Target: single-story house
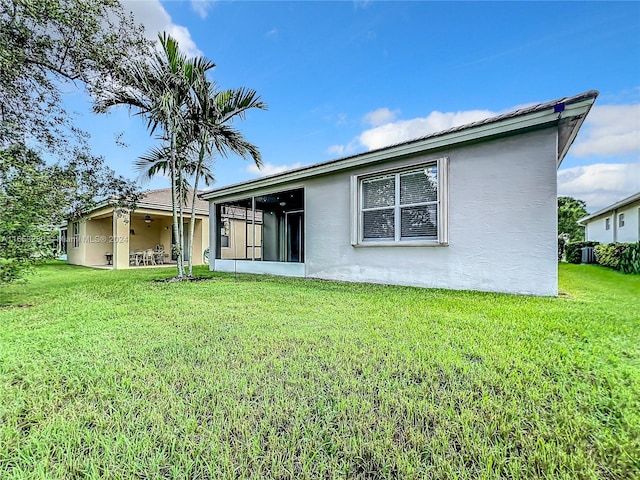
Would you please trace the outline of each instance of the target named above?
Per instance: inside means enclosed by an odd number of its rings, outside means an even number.
[[[601,243],[626,242],[632,243],[640,241],[640,191],[607,207],[589,215],[579,220],[578,223],[585,227],[585,239],[589,241],[596,241]]]
[[[119,211],[109,200],[101,202],[81,220],[71,221],[61,233],[66,243],[67,262],[72,264],[104,268],[123,269],[143,265],[175,263],[176,258],[171,249],[173,242],[171,190],[168,188],[143,192],[134,212]],[[209,215],[207,202],[197,199],[196,208],[193,263],[198,266],[203,263],[203,253],[209,246]],[[186,260],[190,217],[190,201],[185,210],[185,217],[183,245]],[[153,255],[147,259],[143,253],[153,249]]]
[[[592,91],[523,109],[383,148],[216,189],[200,194],[209,203],[211,270],[271,274],[334,280],[557,296],[557,170],[568,151],[599,92]],[[228,228],[227,211],[244,212],[236,222],[244,222],[243,228]],[[240,252],[228,251],[230,244],[246,246]]]

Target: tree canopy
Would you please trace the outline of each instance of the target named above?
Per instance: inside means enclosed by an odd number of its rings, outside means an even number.
[[[10,143],[36,144],[48,152],[66,153],[85,138],[84,133],[77,127],[64,107],[60,89],[62,85],[85,89],[94,95],[128,59],[145,54],[149,48],[149,42],[144,38],[142,27],[136,24],[131,15],[126,13],[117,0],[0,0],[0,30],[2,34],[0,45],[0,138],[3,146]]]
[[[579,219],[587,215],[586,204],[583,200],[576,199],[568,196],[560,196],[558,199],[558,234],[567,234],[571,242],[584,240],[584,228],[577,223]]]
[[[0,285],[19,279],[33,263],[53,254],[52,233],[65,218],[78,216],[91,208],[100,197],[114,197],[117,202],[131,206],[137,199],[137,187],[105,166],[104,159],[91,153],[86,142],[87,137],[64,107],[62,88],[81,88],[94,97],[129,60],[148,54],[150,45],[140,28],[116,0],[0,0],[0,30],[2,34],[0,45]]]

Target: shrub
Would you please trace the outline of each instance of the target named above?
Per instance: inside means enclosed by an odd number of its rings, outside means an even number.
[[[625,243],[611,243],[609,244],[599,245],[595,247],[596,260],[598,264],[615,269],[620,269],[620,262],[623,252],[629,248],[633,244]]]
[[[633,244],[629,244],[628,248],[625,249],[622,254],[619,263],[620,269],[623,273],[632,274],[640,274],[640,242]]]
[[[566,245],[569,241],[570,237],[567,233],[562,233],[558,235],[558,262],[562,261],[564,256]]]
[[[565,257],[567,262],[576,264],[580,264],[582,259],[582,247],[593,247],[600,244],[599,242],[593,241],[580,241],[578,242],[571,242],[566,244],[565,251]]]

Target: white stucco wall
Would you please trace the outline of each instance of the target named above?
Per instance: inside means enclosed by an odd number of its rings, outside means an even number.
[[[602,243],[610,243],[614,241],[614,222],[613,215],[609,214],[609,215],[596,218],[585,225],[585,239],[589,241],[596,241]],[[605,226],[606,218],[610,218],[610,229],[606,230]]]
[[[552,128],[516,136],[385,164],[384,168],[449,156],[449,245],[433,247],[353,247],[350,242],[350,212],[349,183],[351,175],[381,169],[376,166],[309,180],[305,184],[306,207],[306,276],[327,279],[457,289],[464,289],[545,295],[557,295],[556,130]]]
[[[597,241],[601,243],[624,242],[632,243],[640,241],[640,201],[636,201],[622,208],[616,209],[599,216],[587,222],[585,226],[585,239],[592,241]],[[619,227],[619,215],[624,213],[624,227]],[[605,226],[606,218],[610,218],[610,229],[606,231]]]
[[[550,128],[448,150],[433,151],[423,155],[313,178],[254,191],[248,190],[237,198],[300,187],[305,188],[305,231],[306,251],[304,274],[309,277],[335,280],[393,284],[452,289],[463,289],[544,295],[557,295],[557,247],[556,128]],[[350,180],[352,175],[433,160],[445,156],[449,157],[449,244],[445,246],[425,246],[415,247],[397,246],[355,247],[351,245],[350,224]],[[224,202],[232,197],[218,199]]]
[[[618,210],[618,215],[624,212],[624,220],[625,226],[617,228],[617,242],[638,242],[640,239],[639,224],[640,218],[640,201],[639,201]]]

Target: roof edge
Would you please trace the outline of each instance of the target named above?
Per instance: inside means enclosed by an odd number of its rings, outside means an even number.
[[[313,164],[276,174],[245,181],[214,189],[199,194],[200,199],[209,200],[224,196],[275,185],[352,168],[367,164],[379,162],[389,158],[414,154],[507,133],[511,133],[527,128],[557,123],[563,119],[579,119],[573,127],[566,143],[558,152],[558,166],[568,150],[585,118],[600,93],[596,90],[591,90],[571,97],[567,97],[507,113],[476,122],[438,132],[397,144],[349,156]]]
[[[109,198],[103,199],[99,201],[89,210],[83,213],[83,216],[88,216],[93,212],[106,207],[114,207],[118,200],[110,196]],[[136,203],[136,208],[132,211],[134,212],[139,208],[143,208],[167,211],[172,211],[172,206],[170,205],[156,203],[150,202],[140,201]],[[195,211],[198,214],[205,215],[209,215],[209,210],[205,208],[196,208]],[[170,188],[166,188],[162,189],[159,189],[143,191],[142,196],[146,193],[166,190],[170,190]],[[183,206],[183,210],[191,211],[191,207]],[[203,191],[199,191],[198,199]]]
[[[609,206],[597,211],[582,218],[577,221],[577,223],[582,225],[584,222],[604,215],[609,212],[626,206],[636,201],[640,201],[640,191],[634,194],[610,205]]]

